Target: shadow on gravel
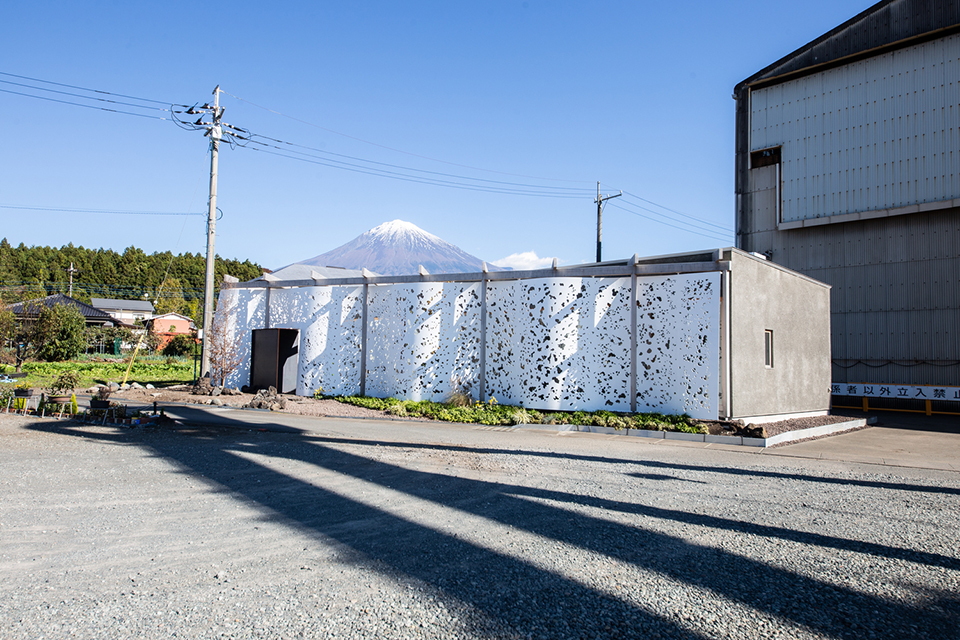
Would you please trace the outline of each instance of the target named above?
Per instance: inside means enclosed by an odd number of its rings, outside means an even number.
[[[572,460],[610,464],[629,464],[661,470],[677,470],[795,480],[827,484],[930,493],[939,493],[949,495],[960,495],[960,487],[942,487],[914,484],[826,477],[813,475],[742,468],[671,463],[633,458],[618,458],[543,451],[461,446],[342,438],[325,436],[323,440],[332,444],[344,444],[473,453],[482,454],[519,455],[564,460]],[[644,473],[638,472],[630,475],[639,478],[681,480],[677,477],[664,474]],[[237,423],[238,428],[249,429],[251,425]],[[290,428],[282,428],[286,432],[298,432]]]
[[[267,516],[325,541],[334,540],[359,553],[363,566],[398,578],[419,580],[479,612],[473,633],[502,637],[506,629],[517,637],[572,638],[693,638],[702,637],[625,599],[616,598],[559,574],[375,508],[253,462],[247,454],[296,461],[351,477],[612,558],[710,592],[826,636],[845,638],[957,638],[960,604],[955,593],[930,593],[920,609],[805,576],[727,551],[644,528],[642,517],[631,526],[576,512],[551,503],[572,503],[780,538],[957,569],[943,557],[701,515],[409,469],[333,448],[332,444],[371,448],[391,444],[288,433],[251,433],[247,423],[242,433],[215,429],[173,432],[120,431],[92,437],[141,447],[178,464],[185,472],[199,475],[251,503]],[[82,433],[69,425],[38,423],[34,428],[75,435]],[[527,455],[523,452],[503,450],[502,454]]]
[[[885,489],[923,493],[936,493],[950,495],[960,495],[960,487],[941,487],[913,484],[827,477],[755,469],[728,467],[720,467],[674,463],[646,460],[634,460],[634,464],[654,469],[667,470],[680,470],[716,473],[739,476],[746,476],[795,480],[827,484]]]

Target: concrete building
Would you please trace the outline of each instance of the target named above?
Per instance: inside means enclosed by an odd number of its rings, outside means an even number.
[[[736,85],[736,146],[737,246],[831,285],[832,383],[865,383],[889,385],[960,385],[960,27],[960,4],[954,0],[884,0]]]

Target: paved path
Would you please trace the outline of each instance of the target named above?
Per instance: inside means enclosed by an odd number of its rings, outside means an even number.
[[[181,407],[168,410],[190,424],[159,429],[120,429],[57,421],[0,417],[0,637],[7,638],[732,638],[960,638],[960,473],[941,469],[850,462],[815,454],[812,445],[830,451],[829,439],[758,453],[754,450],[588,434],[566,434],[417,422],[305,418],[272,413]]]
[[[671,440],[642,439],[645,446],[657,446],[723,450],[745,454],[805,458],[866,463],[891,466],[960,471],[960,417],[935,416],[931,417],[888,413],[871,413],[868,417],[879,418],[879,425],[840,435],[766,449],[747,446],[695,443]],[[386,421],[325,418],[321,420],[279,413],[206,407],[198,405],[181,405],[167,408],[168,415],[184,421],[229,426],[255,425],[273,430],[308,430],[336,424],[350,432],[362,423],[403,425],[413,429],[429,429],[410,425],[426,424],[406,421]],[[568,437],[602,439],[617,441],[639,439],[623,436],[580,433],[568,433]],[[551,432],[524,428],[515,434],[533,431],[543,435]],[[432,425],[437,428],[450,430],[449,425]],[[851,416],[864,417],[860,412]]]

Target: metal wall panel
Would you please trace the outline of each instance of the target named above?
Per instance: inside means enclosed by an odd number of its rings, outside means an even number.
[[[960,197],[960,150],[953,144],[960,115],[957,103],[948,101],[948,85],[957,83],[954,74],[960,66],[960,33],[752,91],[750,151],[782,146],[782,220],[786,222],[865,211],[890,209]]]
[[[834,381],[918,384],[960,384],[960,294],[960,209],[940,211],[795,230],[744,235],[744,249],[771,253],[772,260],[831,285],[832,356],[838,365],[834,370]],[[858,360],[868,361],[869,365],[851,365]],[[817,265],[821,245],[824,257]]]
[[[750,151],[782,144],[783,220],[894,208],[898,205],[940,201],[960,193],[960,3],[955,0],[892,0],[880,3],[736,85],[736,178],[738,247],[771,255],[772,260],[831,285],[833,372],[835,382],[960,385],[960,208],[772,232],[754,225],[757,202],[751,182]],[[788,192],[786,180],[792,180],[793,192]]]

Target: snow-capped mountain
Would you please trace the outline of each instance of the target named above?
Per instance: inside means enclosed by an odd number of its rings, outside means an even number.
[[[353,240],[337,248],[296,264],[322,266],[332,266],[354,269],[365,268],[380,275],[405,275],[418,274],[420,264],[431,274],[476,272],[482,270],[482,260],[469,254],[436,236],[425,231],[410,222],[395,220],[380,225],[362,234]],[[505,269],[488,264],[488,271],[501,271]]]

